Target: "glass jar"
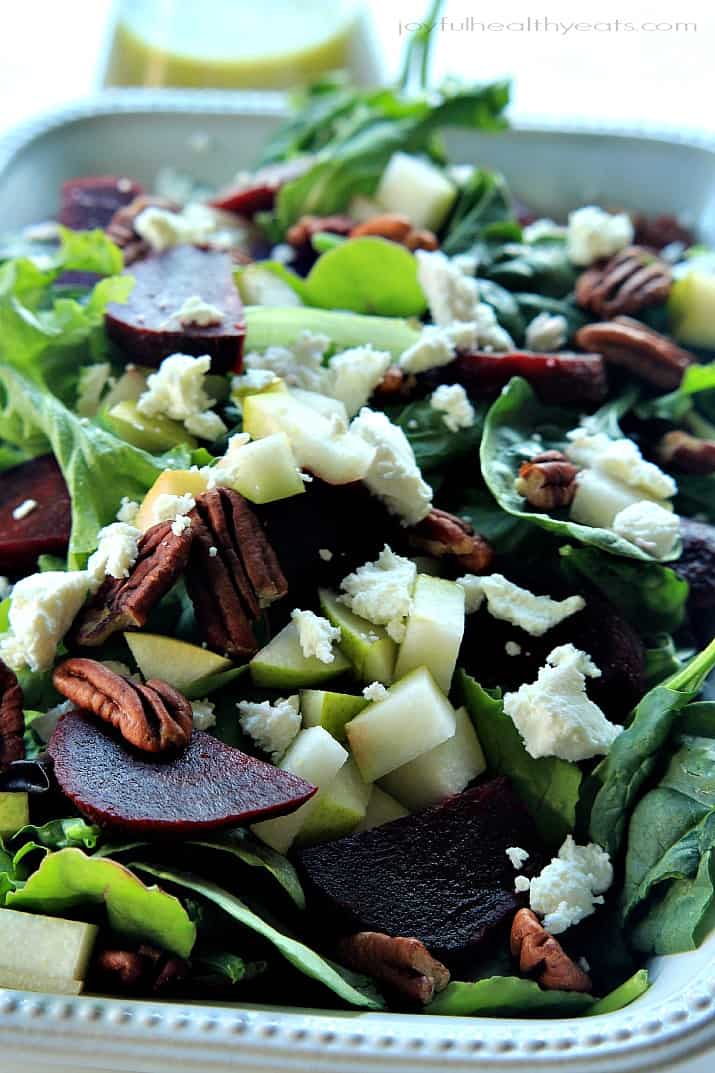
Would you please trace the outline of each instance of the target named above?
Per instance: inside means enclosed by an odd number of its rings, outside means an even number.
[[[103,79],[105,86],[286,89],[313,81],[330,70],[348,69],[355,80],[364,84],[379,82],[380,70],[367,5],[351,0],[163,0],[119,0],[116,11]]]

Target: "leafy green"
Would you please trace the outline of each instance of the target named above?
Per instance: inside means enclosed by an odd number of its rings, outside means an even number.
[[[644,782],[653,772],[679,712],[696,697],[715,664],[715,640],[688,664],[669,679],[648,692],[635,709],[630,725],[616,738],[609,752],[584,783],[580,808],[587,816],[587,827],[591,839],[602,846],[614,857],[622,844],[631,812],[635,805]]]
[[[388,408],[388,415],[393,422],[402,428],[414,451],[416,460],[422,470],[427,471],[444,467],[458,459],[472,454],[478,448],[487,407],[482,403],[475,406],[475,421],[472,427],[451,431],[445,423],[443,414],[431,407],[429,399],[411,402],[405,406]]]
[[[518,731],[510,717],[504,711],[501,698],[492,696],[463,671],[460,680],[463,698],[484,751],[489,772],[508,776],[531,815],[542,837],[550,846],[559,846],[567,834],[574,829],[576,809],[582,776],[578,765],[553,757],[532,758],[527,752]]]
[[[153,456],[122,441],[90,421],[76,416],[51,394],[7,365],[0,365],[0,433],[20,444],[38,434],[55,455],[66,480],[72,502],[72,526],[68,561],[70,568],[84,567],[87,556],[95,549],[98,530],[113,520],[123,496],[140,501],[158,475],[168,468],[183,468],[189,465],[189,453],[181,446],[162,456]]]
[[[656,563],[642,564],[608,555],[593,547],[579,547],[566,546],[560,549],[562,568],[567,577],[575,582],[585,579],[599,590],[640,633],[650,634],[674,632],[684,621],[689,585],[670,568]]]
[[[524,338],[526,325],[514,295],[498,284],[489,279],[477,279],[480,300],[493,308],[499,323],[509,334],[517,345],[522,345]]]
[[[305,908],[305,896],[298,876],[293,866],[285,856],[274,851],[254,837],[244,828],[234,828],[210,838],[192,839],[191,844],[231,855],[248,866],[267,870],[286,892],[299,909]]]
[[[640,969],[622,984],[614,989],[611,993],[598,1000],[587,1012],[587,1016],[594,1016],[612,1013],[624,1008],[629,1005],[647,991],[649,984],[649,975],[647,969]]]
[[[485,537],[497,550],[500,554],[510,554],[518,551],[520,556],[537,554],[550,539],[545,531],[537,529],[526,522],[502,510],[488,489],[484,485],[480,484],[463,490],[455,502],[449,504],[452,512],[467,519],[478,533]]]
[[[703,516],[711,524],[715,524],[715,475],[703,475],[679,474],[677,478],[678,493],[674,501],[675,510],[679,513],[688,517],[697,516]]]
[[[485,236],[485,228],[491,224],[515,221],[509,192],[505,179],[501,174],[484,169],[475,169],[462,187],[454,209],[449,219],[440,247],[448,257],[468,250]]]
[[[9,842],[10,845],[20,845],[29,840],[39,846],[47,847],[51,850],[57,850],[69,847],[77,847],[91,850],[95,849],[102,836],[100,828],[89,824],[81,817],[72,817],[67,819],[53,819],[42,826],[28,825],[20,829]]]
[[[541,313],[564,316],[568,326],[568,337],[572,338],[576,331],[588,322],[588,318],[570,297],[562,299],[552,298],[536,293],[516,292],[513,296],[522,317],[527,323]]]
[[[557,534],[626,558],[654,562],[648,553],[607,529],[579,524],[561,516],[525,509],[525,501],[514,486],[520,463],[538,451],[564,447],[566,431],[574,427],[575,416],[572,412],[542,404],[526,381],[516,376],[504,389],[487,414],[480,452],[483,477],[501,507],[509,513]],[[679,557],[681,550],[677,545],[667,558],[674,559]]]
[[[636,408],[637,415],[644,419],[658,418],[680,424],[698,401],[697,397],[703,393],[715,392],[715,361],[708,364],[694,363],[687,368],[680,385],[675,391],[641,402]]]
[[[537,1016],[546,1014],[560,1017],[578,1016],[588,1012],[595,1004],[593,997],[583,993],[552,990],[542,990],[536,982],[517,977],[494,976],[473,983],[454,981],[426,1007],[425,1012],[429,1014],[459,1016]]]
[[[188,889],[214,903],[238,923],[256,932],[278,949],[288,962],[309,977],[322,983],[349,1004],[370,1009],[379,1009],[385,1006],[368,980],[330,963],[301,942],[278,930],[254,912],[238,898],[210,881],[191,874],[157,868],[138,862],[131,866],[157,878]]]
[[[644,673],[646,688],[650,689],[677,672],[681,667],[683,662],[671,635],[666,633],[660,633],[649,637],[645,653],[645,669]]]
[[[192,955],[192,977],[201,981],[221,981],[233,985],[251,980],[266,970],[266,962],[248,962],[238,955],[229,951],[211,947],[198,946]]]
[[[547,297],[559,299],[564,298],[572,292],[578,272],[568,258],[564,242],[558,240],[541,242],[534,244],[511,242],[489,247],[488,263],[481,268],[482,274],[512,291],[523,292],[534,292]]]
[[[181,957],[188,957],[195,941],[195,928],[180,901],[157,887],[148,887],[124,865],[106,858],[90,857],[77,848],[66,848],[47,855],[25,884],[5,895],[5,906],[51,915],[62,914],[79,906],[104,903],[110,928],[122,935],[150,942]]]

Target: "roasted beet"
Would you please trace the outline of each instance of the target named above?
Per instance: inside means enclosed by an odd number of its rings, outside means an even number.
[[[82,814],[101,826],[135,832],[180,835],[230,825],[246,824],[294,811],[316,793],[316,788],[296,776],[251,757],[204,732],[194,731],[188,748],[168,759],[158,759],[132,750],[111,731],[99,726],[91,716],[75,710],[59,720],[48,749],[54,761],[57,783]]]
[[[545,861],[532,822],[506,778],[499,778],[454,796],[434,808],[353,836],[303,849],[297,856],[310,899],[320,915],[321,929],[328,927],[337,932],[371,931],[419,939],[433,955],[451,967],[475,953],[501,925],[506,924],[524,901],[514,892],[515,871],[506,854],[507,847],[520,846],[531,854],[523,873],[536,875]]]
[[[128,178],[113,176],[90,176],[72,179],[63,183],[61,207],[59,217],[60,223],[69,228],[79,230],[98,228],[105,228],[119,208],[130,203],[134,198],[143,193],[143,186]]]
[[[295,159],[265,166],[254,173],[245,180],[225,189],[211,200],[210,204],[216,208],[249,217],[260,211],[267,211],[273,207],[278,190],[287,183],[303,175],[312,165],[312,157],[301,157]]]
[[[40,554],[64,554],[67,548],[71,525],[71,509],[69,496],[63,476],[54,458],[49,455],[36,458],[5,471],[0,480],[0,574],[18,574],[30,572]],[[28,501],[33,501],[37,504],[20,518],[13,518],[13,512]]]
[[[448,366],[449,382],[459,382],[476,398],[498,394],[513,376],[521,376],[532,386],[541,400],[547,403],[599,403],[606,397],[607,389],[606,371],[603,359],[599,354],[552,353],[542,354],[525,351],[511,351],[503,354],[482,352],[460,355],[452,365]]]
[[[676,572],[690,584],[689,600],[693,608],[715,608],[715,526],[681,517],[681,530],[683,549],[681,557],[671,565]]]
[[[132,265],[129,273],[135,280],[135,285],[127,303],[108,305],[105,321],[108,335],[132,358],[143,365],[158,366],[166,356],[179,352],[192,355],[211,355],[213,372],[239,371],[245,332],[243,307],[233,280],[233,263],[229,253],[183,245],[148,257]],[[223,313],[221,324],[182,326],[176,316],[188,297],[197,295]]]

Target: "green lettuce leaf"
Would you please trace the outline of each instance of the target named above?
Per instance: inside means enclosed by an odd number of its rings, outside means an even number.
[[[104,903],[110,928],[123,936],[152,943],[181,957],[189,957],[195,940],[195,928],[179,899],[154,886],[148,887],[124,865],[109,859],[88,856],[77,848],[66,848],[47,855],[23,886],[6,894],[4,904],[8,907],[52,915],[60,915],[80,906]]]
[[[371,1009],[384,1009],[384,1002],[367,979],[329,962],[298,940],[278,930],[259,916],[237,897],[210,881],[192,874],[150,866],[136,861],[131,866],[144,873],[192,891],[216,905],[238,923],[262,936],[278,950],[289,963],[309,977],[325,985],[339,997],[351,1005]]]
[[[517,977],[494,976],[473,983],[454,981],[426,1007],[424,1012],[428,1014],[459,1016],[542,1016],[547,1015],[558,1017],[580,1016],[590,1010],[595,1004],[593,997],[582,993],[551,990],[542,990],[536,982]]]
[[[607,529],[579,524],[568,519],[565,512],[546,514],[531,510],[514,486],[520,464],[538,450],[564,449],[566,432],[574,427],[578,420],[572,411],[542,405],[525,379],[513,378],[490,408],[486,419],[480,452],[483,477],[502,509],[515,516],[557,534],[567,540],[576,540],[612,554],[653,563],[653,558],[648,553]],[[682,551],[678,544],[667,558],[676,560]]]
[[[51,850],[57,850],[69,847],[76,847],[92,850],[96,848],[102,837],[101,828],[88,824],[82,817],[73,817],[65,819],[54,819],[41,826],[28,825],[20,829],[7,844],[11,846],[21,845],[31,840],[35,845],[45,847]]]
[[[615,1012],[628,1006],[648,990],[649,984],[649,972],[645,969],[640,969],[618,987],[595,1003],[587,1012],[586,1016],[596,1016]]]
[[[299,879],[294,867],[285,856],[276,852],[254,837],[246,829],[236,828],[212,837],[191,840],[191,844],[207,849],[231,855],[242,863],[254,868],[262,868],[269,872],[289,896],[298,908],[305,909],[305,896]]]
[[[460,679],[463,699],[472,720],[486,758],[490,773],[509,776],[516,792],[530,813],[541,835],[550,846],[559,847],[566,835],[574,829],[576,811],[582,775],[578,765],[553,757],[533,758],[527,753],[519,733],[512,720],[504,711],[501,699],[491,695],[470,676],[462,672]]]

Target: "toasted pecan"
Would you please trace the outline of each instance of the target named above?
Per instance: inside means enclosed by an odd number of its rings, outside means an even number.
[[[406,533],[408,543],[416,550],[437,558],[454,557],[459,568],[467,572],[478,573],[487,570],[491,564],[494,556],[493,549],[486,539],[475,532],[470,524],[457,516],[434,507],[425,518],[416,525],[409,528]]]
[[[664,435],[656,446],[656,454],[660,463],[682,472],[700,475],[707,475],[715,473],[715,441],[702,439],[682,430],[672,430]]]
[[[512,923],[510,938],[510,945],[512,956],[519,959],[519,966],[522,973],[535,976],[542,987],[548,990],[576,991],[589,993],[593,988],[590,978],[565,952],[558,941],[546,930],[531,910],[524,908],[517,912]]]
[[[635,246],[630,246],[618,252],[607,261],[594,265],[583,272],[576,283],[575,296],[578,304],[604,320],[623,314],[632,315],[652,305],[662,304],[667,299],[672,283],[672,273],[670,267],[650,250]]]
[[[141,194],[133,199],[130,203],[121,207],[115,212],[106,229],[107,234],[123,252],[124,263],[126,267],[150,252],[150,246],[135,230],[134,225],[137,218],[143,211],[149,208],[157,208],[169,211],[179,211],[180,207],[177,203],[167,198],[150,194]]]
[[[25,755],[23,705],[23,692],[13,671],[0,660],[0,773],[15,761],[23,759]]]
[[[632,318],[619,316],[612,320],[585,325],[576,334],[576,342],[585,350],[599,352],[607,363],[622,367],[655,386],[667,390],[678,388],[686,368],[696,360],[693,355],[681,348],[667,337]]]
[[[561,451],[551,450],[539,454],[521,464],[515,484],[516,491],[526,498],[527,502],[539,510],[549,510],[569,505],[575,497],[577,468]]]
[[[393,937],[377,932],[363,931],[343,939],[338,942],[337,956],[343,963],[357,971],[363,972],[386,984],[409,1000],[426,1006],[436,994],[445,989],[450,980],[449,970],[440,962],[432,957],[422,942],[414,938]]]

